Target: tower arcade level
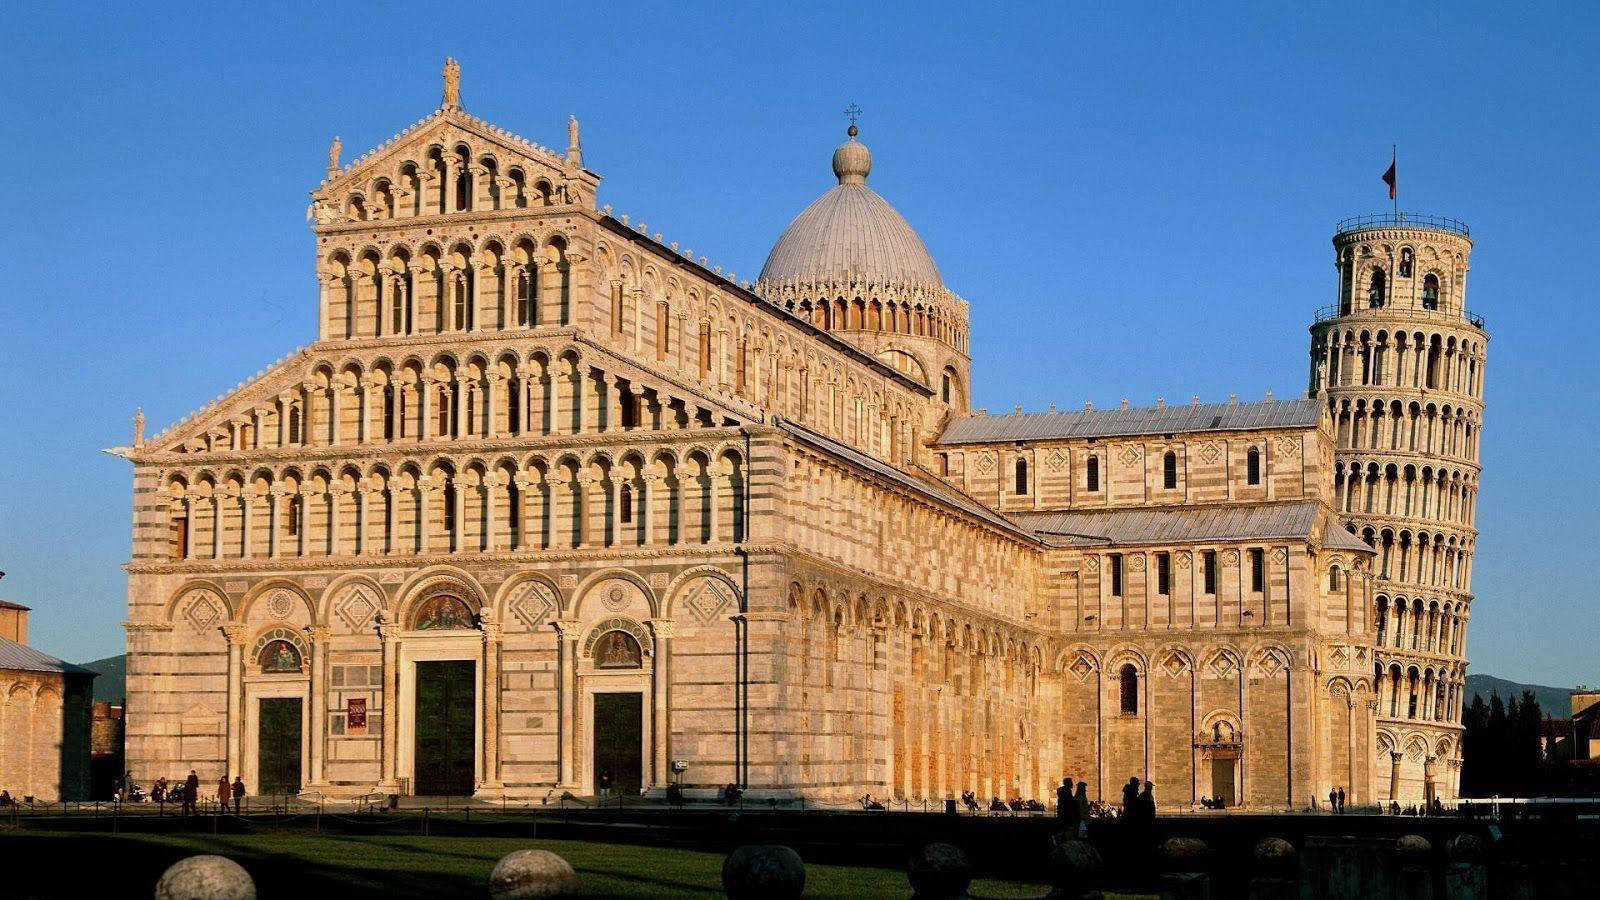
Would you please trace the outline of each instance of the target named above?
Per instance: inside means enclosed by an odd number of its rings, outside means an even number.
[[[1473,242],[1466,224],[1449,219],[1402,214],[1353,218],[1340,223],[1333,240],[1338,281],[1334,304],[1319,311],[1312,327],[1309,396],[1323,400],[1336,430],[1334,505],[1346,527],[1375,549],[1374,668],[1378,726],[1373,796],[1407,801],[1455,796],[1459,784],[1467,625],[1469,619],[1483,404],[1483,373],[1488,336],[1482,319],[1466,309],[1466,279]]]

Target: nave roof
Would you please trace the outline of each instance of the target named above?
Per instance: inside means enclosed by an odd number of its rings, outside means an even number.
[[[1284,428],[1315,428],[1321,419],[1322,407],[1318,400],[1304,400],[1202,404],[1097,410],[1060,411],[954,418],[935,441],[936,445],[1042,440]]]
[[[1122,545],[1210,543],[1252,540],[1307,540],[1314,535],[1318,520],[1318,502],[1306,501],[1232,505],[1083,510],[1037,513],[1013,513],[1011,517],[1017,524],[1038,534],[1047,544],[1057,547],[1104,547]],[[1319,537],[1327,548],[1354,551],[1370,551],[1370,547],[1329,520]]]

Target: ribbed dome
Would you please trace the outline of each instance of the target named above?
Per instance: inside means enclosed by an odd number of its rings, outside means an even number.
[[[854,137],[854,125],[850,137],[833,152],[833,169],[840,183],[815,200],[790,223],[772,249],[757,281],[777,284],[793,280],[812,282],[894,280],[942,287],[942,278],[924,243],[903,217],[883,198],[864,184],[872,163],[870,151]]]

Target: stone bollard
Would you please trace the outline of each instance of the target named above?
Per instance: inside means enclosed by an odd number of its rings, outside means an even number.
[[[798,853],[784,845],[747,845],[735,849],[725,860],[722,870],[722,881],[725,894],[731,900],[789,900],[803,896],[805,884],[805,866]]]
[[[961,900],[966,897],[972,877],[972,865],[967,855],[959,847],[944,843],[932,843],[924,846],[911,856],[907,865],[908,878],[914,893],[913,900]]]
[[[1104,864],[1101,855],[1094,847],[1070,833],[1059,832],[1051,835],[1047,866],[1052,892],[1047,896],[1061,900],[1075,900],[1088,894],[1095,888]]]
[[[1412,834],[1402,836],[1395,841],[1395,854],[1399,864],[1396,877],[1394,897],[1398,900],[1432,900],[1434,891],[1430,869],[1432,844],[1423,836]]]
[[[579,881],[576,871],[564,858],[550,851],[535,849],[524,849],[507,854],[498,861],[489,876],[489,891],[493,900],[527,900],[568,895],[577,892]]]
[[[244,868],[230,859],[217,855],[194,855],[181,860],[169,867],[157,882],[154,893],[155,900],[255,900],[256,894],[254,882]]]
[[[1172,837],[1162,843],[1160,850],[1165,870],[1160,879],[1161,895],[1172,900],[1210,900],[1209,877],[1206,871],[1206,863],[1210,853],[1209,848],[1204,841],[1196,838]]]
[[[1299,896],[1298,877],[1298,855],[1294,846],[1285,839],[1274,837],[1266,837],[1257,842],[1253,849],[1254,872],[1250,881],[1249,900],[1291,900]]]
[[[1489,896],[1487,884],[1487,872],[1484,865],[1485,845],[1476,834],[1459,834],[1448,842],[1446,847],[1449,863],[1445,877],[1445,897],[1449,900],[1484,900]]]

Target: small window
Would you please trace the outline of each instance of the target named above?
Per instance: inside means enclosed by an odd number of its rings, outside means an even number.
[[[287,533],[294,537],[299,534],[301,525],[301,497],[295,496],[288,499]]]
[[[172,519],[171,544],[172,556],[176,559],[182,559],[188,557],[188,532],[186,516],[179,516]]]
[[[1251,591],[1260,592],[1264,590],[1264,551],[1259,548],[1254,548],[1249,551],[1251,574]]]
[[[456,517],[455,513],[456,503],[456,490],[453,480],[445,485],[442,495],[443,502],[442,527],[446,534],[454,533],[456,526]]]
[[[1123,595],[1123,556],[1119,554],[1112,554],[1107,558],[1110,569],[1111,595],[1119,597]]]
[[[1086,490],[1092,492],[1100,491],[1100,469],[1098,456],[1090,456],[1087,461],[1086,482]]]
[[[952,391],[952,380],[948,372],[941,375],[941,401],[947,405],[951,403]]]
[[[1157,568],[1157,593],[1163,595],[1170,594],[1171,580],[1171,555],[1165,552],[1156,554]]]
[[[1247,483],[1250,485],[1259,485],[1261,481],[1261,455],[1259,449],[1252,447],[1247,454]]]
[[[633,490],[631,485],[623,484],[620,489],[620,496],[619,500],[620,506],[619,515],[621,523],[626,524],[633,522]]]
[[[391,441],[395,439],[394,401],[394,389],[392,385],[385,385],[382,398],[382,407],[383,437],[385,441]]]
[[[1019,495],[1023,495],[1028,493],[1028,469],[1026,460],[1020,458],[1015,461],[1015,493]]]
[[[1174,452],[1168,451],[1163,458],[1163,487],[1168,490],[1176,489],[1178,477],[1177,470],[1177,459]]]
[[[1334,591],[1342,589],[1342,584],[1341,571],[1339,566],[1335,565],[1329,568],[1328,586],[1329,590]]]
[[[1208,550],[1203,552],[1202,557],[1204,592],[1209,595],[1214,595],[1217,591],[1217,580],[1216,557],[1215,551]]]
[[[1122,715],[1133,716],[1138,714],[1138,675],[1136,667],[1130,663],[1126,663],[1119,669],[1119,677],[1120,711]]]
[[[299,444],[302,442],[301,431],[301,413],[298,406],[291,406],[288,413],[288,444]]]
[[[1439,282],[1437,276],[1429,273],[1424,280],[1421,298],[1423,310],[1437,310],[1439,299]]]
[[[1399,265],[1398,277],[1403,278],[1408,278],[1412,277],[1413,267],[1413,251],[1409,248],[1402,248]]]

